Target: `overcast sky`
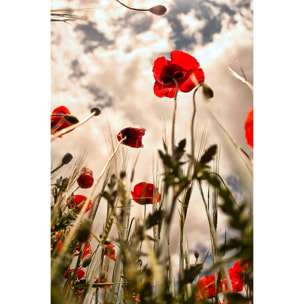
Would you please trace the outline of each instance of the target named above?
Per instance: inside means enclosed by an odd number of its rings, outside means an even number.
[[[133,184],[144,181],[152,183],[155,178],[155,165],[157,157],[157,149],[162,148],[162,139],[165,131],[170,134],[173,100],[168,98],[158,98],[153,93],[154,80],[152,70],[154,60],[161,55],[170,59],[170,52],[175,49],[187,52],[196,58],[205,72],[205,80],[214,90],[215,96],[212,100],[212,108],[215,114],[235,140],[251,156],[253,150],[247,145],[244,135],[244,123],[247,113],[253,105],[253,95],[247,87],[228,73],[229,66],[241,75],[241,67],[245,72],[249,82],[253,83],[253,15],[252,0],[223,1],[199,0],[128,1],[129,6],[140,7],[148,7],[161,3],[168,7],[168,13],[162,17],[143,12],[132,12],[111,0],[91,1],[80,1],[52,1],[52,8],[97,8],[96,10],[78,11],[77,15],[89,17],[87,21],[78,21],[69,23],[53,22],[51,26],[51,109],[59,105],[66,105],[80,120],[88,115],[91,107],[98,105],[102,108],[102,114],[96,117],[80,128],[51,143],[52,166],[58,164],[63,154],[70,151],[75,157],[75,161],[86,152],[84,164],[92,169],[98,175],[110,153],[109,138],[113,138],[116,145],[116,134],[122,129],[129,126],[146,128],[146,134],[143,139],[144,148],[140,151],[122,146],[122,154],[128,154],[129,169],[139,153],[139,158]],[[205,250],[209,245],[209,235],[206,217],[199,199],[190,207],[186,227],[190,252]],[[192,93],[179,93],[176,128],[177,141],[189,136],[189,129],[192,112]],[[225,141],[221,143],[220,170],[228,177],[227,181],[241,196],[244,189],[238,188],[241,177],[237,172],[238,168],[225,149]],[[208,127],[206,145],[220,142],[212,134],[217,132],[208,121],[202,99],[198,98],[195,132],[198,143],[203,131]],[[132,212],[139,216],[143,211],[142,206],[133,205]],[[178,242],[173,233],[172,252],[177,252]],[[219,234],[223,235],[225,228],[221,217],[219,225]],[[102,229],[103,220],[93,228],[97,230]],[[173,255],[172,260],[178,264],[177,256]]]

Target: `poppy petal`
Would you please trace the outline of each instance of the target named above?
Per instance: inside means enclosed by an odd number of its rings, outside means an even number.
[[[157,193],[157,202],[159,202],[161,197],[161,196],[158,192],[156,187],[151,183],[142,182],[135,185],[133,191],[131,191],[131,194],[135,202],[142,205],[149,204],[153,204],[153,198]]]
[[[156,81],[162,82],[163,72],[165,66],[168,65],[169,61],[163,56],[158,58],[154,61],[153,70],[153,74]]]
[[[158,82],[156,81],[154,85],[154,94],[158,97],[164,97],[173,98],[175,95],[175,85],[170,84],[172,83],[166,85]]]
[[[245,137],[249,146],[251,146],[253,149],[253,106],[248,113],[247,118],[246,118],[244,127],[245,129]]]
[[[202,69],[198,69],[191,72],[186,76],[188,77],[184,77],[185,80],[180,84],[179,85],[179,90],[183,92],[189,92],[194,88],[200,83],[204,81],[205,77],[204,78],[204,73]]]
[[[174,64],[178,65],[181,69],[188,70],[194,70],[198,68],[199,68],[200,64],[199,63],[194,57],[189,54],[182,51],[176,50],[175,50],[171,52],[171,60],[172,64]]]
[[[118,141],[120,141],[124,138],[125,138],[122,144],[135,148],[139,148],[143,147],[142,141],[142,137],[144,136],[146,129],[144,128],[135,128],[129,127],[120,131],[120,132],[117,136]]]

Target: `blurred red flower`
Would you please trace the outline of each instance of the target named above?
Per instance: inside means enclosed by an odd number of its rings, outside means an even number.
[[[131,191],[132,196],[135,202],[136,202],[142,205],[149,204],[153,204],[153,197],[156,196],[158,203],[160,200],[161,196],[162,195],[158,194],[157,188],[151,183],[142,182],[135,185],[133,191]]]
[[[244,125],[245,131],[245,135],[248,145],[252,147],[253,149],[253,106],[248,113],[247,117],[245,121],[245,127]]]
[[[108,244],[106,245],[105,246],[105,255],[106,255],[111,258],[111,259],[115,261],[116,260],[115,255],[115,248],[113,244]]]
[[[122,143],[125,145],[136,148],[140,148],[143,147],[142,141],[142,137],[144,136],[146,130],[143,128],[136,128],[128,127],[122,130],[121,130],[117,136],[118,141],[121,141],[125,136],[126,138]]]
[[[177,81],[178,85],[178,89],[182,92],[190,92],[198,84],[203,82],[205,78],[204,72],[200,66],[199,62],[193,57],[189,54],[179,50],[175,50],[171,52],[171,61],[166,59],[165,57],[161,57],[157,58],[154,62],[153,70],[153,74],[155,79],[154,88],[154,92],[156,96],[161,97],[167,97],[171,98],[175,96],[176,85],[173,79]]]
[[[73,125],[73,123],[72,123],[67,120],[62,116],[57,116],[55,115],[62,114],[71,114],[68,108],[64,106],[58,106],[60,107],[56,107],[52,112],[51,119],[51,134],[55,135],[57,132],[68,127]]]
[[[232,268],[228,269],[228,272],[232,286],[233,292],[241,292],[243,288],[243,270],[248,267],[248,264],[242,265],[241,267],[241,261],[236,261],[238,262],[235,262]],[[214,275],[210,275],[201,278],[198,283],[198,287],[199,291],[198,296],[201,299],[206,299],[214,297],[216,295],[215,288],[215,277]],[[222,292],[223,290],[223,283],[225,286],[225,291],[228,292],[228,287],[226,279],[224,278],[225,279],[221,279],[219,284],[218,285],[218,292]]]
[[[98,278],[96,278],[94,282],[95,283],[99,283],[108,284],[106,285],[100,286],[100,288],[106,288],[111,287],[112,283],[104,278],[101,278],[99,281]]]
[[[67,203],[70,208],[75,208],[77,214],[80,213],[82,207],[80,207],[84,204],[87,197],[83,195],[72,195],[72,196],[68,198]],[[90,210],[92,205],[92,201],[90,200],[86,209],[84,213],[86,213]]]
[[[83,250],[82,259],[81,257],[82,261],[86,256],[87,255],[91,253],[91,247],[89,241],[87,241],[84,246]],[[82,243],[79,243],[76,250],[74,251],[73,255],[75,255],[79,254],[81,249]]]
[[[63,277],[64,275],[64,278],[68,279],[71,275],[74,270],[75,269],[68,269],[68,270],[64,272]],[[85,273],[83,269],[78,269],[76,274],[78,279],[80,280],[84,275]]]
[[[90,169],[86,167],[83,167],[80,172],[79,176],[77,180],[77,182],[80,188],[85,188],[83,189],[90,188],[93,184],[94,180],[93,175],[93,171]]]

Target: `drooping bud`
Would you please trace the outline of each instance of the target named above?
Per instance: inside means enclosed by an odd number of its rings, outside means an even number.
[[[73,159],[73,155],[70,153],[66,153],[63,157],[61,162],[63,163],[61,164],[65,164],[63,165],[67,164]]]
[[[79,120],[76,116],[68,114],[67,114],[65,115],[64,116],[65,120],[72,124],[75,124],[79,122]]]
[[[91,230],[92,224],[92,220],[90,218],[86,218],[80,225],[78,232],[78,238],[79,242],[83,243],[87,241],[89,238]]]
[[[163,15],[167,12],[167,8],[163,5],[157,5],[152,7],[148,10],[152,13],[159,16]]]
[[[209,84],[203,83],[202,88],[203,86],[203,93],[204,97],[206,97],[208,99],[213,98],[214,94],[214,93],[213,89],[208,85]]]
[[[87,267],[90,263],[91,262],[92,256],[93,255],[89,254],[83,259],[83,267]]]

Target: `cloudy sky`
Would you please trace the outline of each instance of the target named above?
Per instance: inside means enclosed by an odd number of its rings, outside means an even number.
[[[177,49],[185,51],[197,58],[205,72],[206,82],[213,87],[215,94],[212,104],[213,111],[235,140],[248,154],[252,155],[251,149],[247,144],[244,137],[244,120],[253,103],[252,94],[248,88],[228,73],[229,66],[241,74],[240,66],[244,70],[249,81],[253,83],[253,15],[251,1],[168,1],[129,1],[128,4],[137,7],[147,7],[162,3],[168,7],[168,13],[161,17],[142,12],[134,12],[126,9],[114,1],[104,0],[100,1],[52,1],[52,8],[98,8],[94,10],[76,11],[77,15],[88,17],[87,22],[77,21],[68,23],[55,22],[51,23],[51,108],[60,105],[68,106],[73,114],[81,119],[88,115],[90,108],[97,105],[103,108],[103,114],[81,128],[52,143],[52,160],[56,162],[57,157],[61,158],[62,152],[68,150],[74,153],[82,153],[85,149],[89,154],[87,166],[101,167],[100,156],[108,157],[108,152],[104,137],[111,137],[109,126],[114,135],[126,126],[141,126],[147,129],[144,139],[145,155],[151,150],[161,146],[161,138],[170,127],[173,102],[167,98],[158,98],[153,93],[154,80],[152,70],[154,60],[160,56],[165,56],[169,59],[171,50]],[[177,140],[186,137],[192,112],[191,94],[181,93],[179,97],[177,119]],[[199,137],[206,121],[203,106],[199,104],[196,131]]]
[[[188,52],[196,58],[205,72],[206,81],[214,90],[215,96],[212,100],[212,110],[239,146],[252,156],[252,149],[247,145],[244,135],[244,123],[247,113],[254,103],[251,91],[242,83],[228,73],[229,66],[241,75],[242,68],[249,82],[253,84],[253,12],[252,1],[248,0],[225,1],[199,0],[127,1],[128,5],[135,7],[150,7],[157,4],[165,4],[169,10],[165,16],[157,16],[144,12],[136,12],[128,10],[112,0],[70,1],[56,1],[52,2],[52,9],[69,8],[77,9],[88,8],[97,8],[76,11],[75,15],[87,17],[87,21],[55,22],[51,23],[51,109],[59,105],[64,105],[81,120],[90,113],[90,108],[99,105],[103,113],[80,128],[51,143],[51,162],[53,167],[59,163],[64,153],[69,152],[75,156],[75,161],[85,154],[84,164],[92,169],[97,176],[111,152],[111,138],[116,145],[116,135],[122,129],[129,126],[146,128],[146,134],[143,139],[144,148],[140,151],[122,146],[121,157],[127,155],[129,170],[139,154],[133,185],[141,181],[152,182],[156,179],[155,171],[157,164],[157,149],[162,148],[162,138],[167,137],[170,131],[173,103],[172,99],[156,97],[153,93],[154,78],[152,72],[153,62],[157,57],[165,56],[170,60],[170,52],[176,49]],[[202,98],[198,98],[195,132],[197,149],[203,132],[208,135],[204,136],[205,149],[211,144],[221,142],[220,171],[227,177],[227,181],[241,196],[245,191],[239,185],[243,175],[237,174],[240,164],[232,157],[225,138],[219,137],[219,132],[209,119]],[[209,235],[206,216],[201,202],[199,198],[190,208],[186,228],[190,253],[199,250],[202,255],[209,247]],[[189,130],[192,111],[192,94],[179,93],[176,128],[177,141],[185,138],[189,139]],[[172,233],[172,252],[176,252],[178,247],[177,233]],[[100,220],[93,228],[98,231],[102,230],[104,210],[100,210]],[[138,217],[143,213],[143,207],[134,205],[131,211]],[[222,236],[226,230],[221,217],[218,231]],[[175,254],[172,259],[178,266],[178,259]],[[122,159],[119,167],[125,163]]]
[[[188,51],[198,59],[206,73],[206,81],[216,90],[212,104],[214,111],[242,148],[250,153],[242,135],[243,115],[251,105],[252,99],[247,90],[227,73],[228,65],[237,70],[241,64],[251,82],[252,78],[252,13],[244,1],[180,1],[178,8],[174,4],[178,1],[163,1],[170,9],[167,15],[160,18],[154,16],[144,25],[154,30],[143,36],[143,26],[137,30],[136,43],[130,43],[132,30],[142,17],[134,17],[114,3],[103,2],[101,13],[89,17],[91,24],[73,23],[69,24],[49,23],[49,8],[85,7],[90,1],[66,1],[60,2],[35,0],[27,1],[16,0],[2,2],[1,33],[1,97],[2,117],[0,121],[2,133],[2,204],[4,218],[1,222],[1,231],[11,231],[2,235],[2,241],[9,250],[1,250],[2,269],[6,292],[22,302],[29,293],[28,284],[18,284],[18,294],[14,283],[21,266],[26,267],[26,279],[35,283],[35,293],[30,293],[32,303],[39,303],[48,291],[49,281],[49,226],[49,199],[45,199],[49,193],[49,110],[59,104],[67,104],[75,115],[81,118],[87,115],[89,107],[96,104],[105,104],[112,100],[112,108],[104,107],[103,116],[97,117],[82,128],[67,135],[52,151],[53,164],[68,150],[80,156],[84,147],[90,147],[89,163],[99,170],[108,152],[98,126],[104,126],[108,120],[114,133],[130,123],[141,125],[147,128],[144,145],[149,147],[150,141],[159,145],[157,136],[148,129],[155,121],[155,131],[169,121],[172,104],[169,100],[156,98],[152,93],[153,81],[151,71],[154,57],[166,55],[174,48],[178,47]],[[298,294],[287,289],[264,294],[266,284],[272,291],[277,289],[285,272],[290,278],[290,271],[296,277],[302,257],[301,243],[302,235],[302,201],[297,190],[302,188],[302,179],[297,177],[303,170],[302,157],[303,113],[299,107],[302,103],[302,78],[304,45],[302,41],[303,15],[301,1],[291,0],[287,3],[280,1],[254,1],[254,35],[255,141],[255,256],[255,297],[258,302],[272,302],[285,303],[298,301]],[[137,111],[148,105],[153,114],[143,122],[130,109],[130,98]],[[125,78],[127,72],[135,77],[134,65],[140,78],[145,80],[133,90],[140,79]],[[187,105],[188,97],[179,96],[179,109]],[[301,280],[292,280],[293,290],[301,290]],[[177,39],[177,32],[186,39],[184,45]],[[196,6],[195,11],[185,7],[188,2]],[[92,28],[91,35],[84,34],[83,28]],[[129,70],[126,66],[123,54],[128,54]],[[180,16],[172,21],[172,9]],[[83,135],[85,126],[86,134],[94,133],[94,139]],[[287,259],[289,248],[292,248],[292,259]],[[271,281],[266,270],[278,279]],[[143,6],[147,1],[131,2]],[[39,251],[34,242],[39,237]],[[31,250],[21,250],[29,247],[29,240],[32,245]],[[103,76],[110,70],[111,78]],[[98,7],[101,2],[90,2]],[[20,254],[26,263],[20,263]],[[197,2],[204,10],[197,8]],[[136,98],[137,91],[142,94]],[[118,84],[113,86],[112,79]],[[127,19],[133,22],[123,23]],[[125,87],[125,94],[120,93]]]

